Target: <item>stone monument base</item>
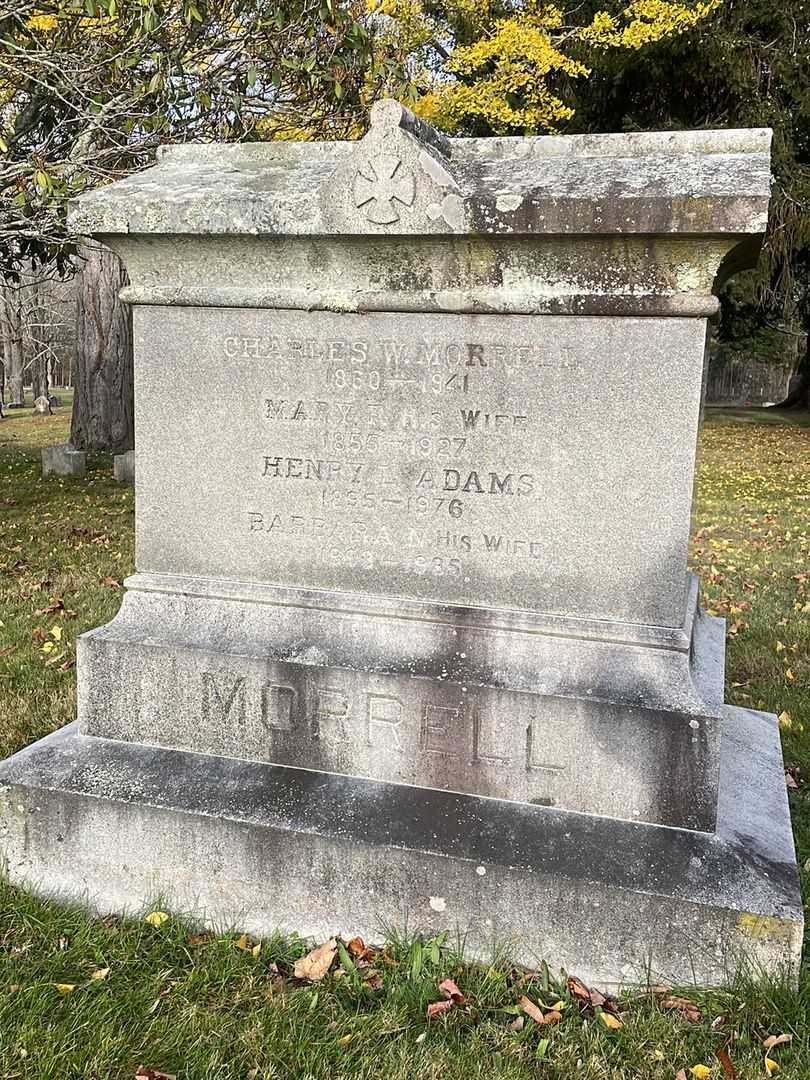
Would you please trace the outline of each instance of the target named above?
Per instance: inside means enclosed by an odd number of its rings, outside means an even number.
[[[322,940],[337,932],[372,937],[386,927],[428,932],[461,929],[470,953],[489,958],[493,945],[510,947],[514,959],[532,966],[542,958],[601,986],[646,980],[706,984],[726,983],[741,965],[794,980],[798,969],[803,926],[777,722],[771,715],[724,707],[717,833],[693,831],[281,766],[84,736],[72,724],[15,755],[0,766],[0,816],[8,879],[42,893],[82,901],[99,911],[135,910],[155,900],[210,922],[264,935],[277,927]]]

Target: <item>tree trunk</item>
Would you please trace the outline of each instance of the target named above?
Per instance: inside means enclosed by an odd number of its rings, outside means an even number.
[[[795,372],[796,382],[786,398],[773,407],[779,409],[810,409],[810,333],[806,337],[805,352]]]
[[[77,279],[76,360],[74,372],[74,400],[70,440],[76,448],[100,450],[118,453],[134,448],[133,349],[131,309],[119,300],[118,292],[129,281],[120,261],[114,253],[100,245],[89,243],[80,250],[82,264]]]
[[[2,286],[0,290],[0,334],[2,335],[5,372],[8,388],[8,405],[24,405],[24,356],[20,298],[18,290],[12,286]]]

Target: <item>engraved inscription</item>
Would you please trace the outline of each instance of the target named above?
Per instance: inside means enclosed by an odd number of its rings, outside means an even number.
[[[375,771],[384,773],[410,769],[414,781],[445,776],[449,784],[458,783],[461,790],[481,786],[490,794],[513,785],[516,766],[524,771],[527,798],[548,800],[554,793],[554,779],[564,773],[567,765],[558,759],[552,742],[534,715],[523,726],[497,695],[489,702],[478,694],[473,702],[451,686],[401,694],[354,688],[351,679],[307,673],[299,684],[282,679],[231,677],[223,673],[203,672],[200,682],[201,721],[219,734],[229,731],[244,739],[252,732],[265,743],[264,758],[307,767],[316,759],[326,769],[355,771],[361,761],[373,762]]]
[[[272,583],[298,585],[310,578],[316,587],[348,589],[462,603],[498,603],[547,610],[544,597],[571,573],[558,565],[561,549],[546,529],[550,504],[564,507],[569,499],[547,474],[558,473],[561,452],[542,436],[559,396],[570,393],[571,378],[583,361],[572,337],[539,336],[530,317],[519,322],[524,332],[498,339],[498,321],[490,317],[300,314],[270,311],[236,322],[239,329],[221,336],[220,363],[238,366],[241,385],[255,389],[245,401],[245,472],[233,478],[231,504],[239,502],[240,553],[252,576]],[[362,206],[384,205],[388,188],[377,187],[382,194]]]
[[[231,679],[218,677],[211,673],[202,674],[202,718],[205,723],[225,723],[232,719],[241,724],[245,724],[246,694],[246,682],[244,678]]]

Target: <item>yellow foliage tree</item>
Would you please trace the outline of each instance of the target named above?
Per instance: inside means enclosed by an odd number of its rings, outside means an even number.
[[[389,46],[409,75],[409,95],[415,111],[447,132],[477,134],[530,134],[553,132],[574,115],[562,92],[566,80],[587,77],[599,52],[610,49],[635,50],[689,30],[716,10],[724,0],[622,0],[610,10],[602,10],[583,22],[577,23],[577,5],[570,10],[542,0],[452,0],[444,5],[425,0],[368,0],[369,8]]]

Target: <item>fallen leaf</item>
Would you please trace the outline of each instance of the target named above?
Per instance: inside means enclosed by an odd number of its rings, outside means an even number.
[[[39,609],[34,612],[35,618],[47,614],[51,614],[64,609],[64,603],[60,598],[56,598],[47,606]]]
[[[728,1080],[736,1080],[736,1071],[728,1053],[725,1049],[719,1048],[715,1052],[721,1065],[724,1073]]]
[[[435,1016],[448,1011],[454,1006],[452,1000],[446,999],[441,1001],[430,1003],[427,1007],[427,1019],[430,1020]]]
[[[767,1076],[771,1076],[780,1069],[778,1063],[766,1055],[764,1059],[764,1064]]]
[[[109,966],[105,968],[97,969],[91,974],[90,979],[96,981],[100,981],[106,979],[110,970]]]
[[[779,1035],[771,1035],[764,1040],[762,1045],[766,1051],[769,1051],[775,1047],[792,1041],[792,1034],[781,1034]]]
[[[305,979],[312,982],[321,980],[330,968],[337,952],[336,939],[332,939],[314,949],[308,954],[297,961],[294,966],[294,977],[301,979]]]
[[[337,1040],[337,1045],[341,1046],[345,1046],[350,1042],[352,1038],[352,1034],[348,1034],[343,1036]]]
[[[610,1012],[600,1011],[598,1015],[603,1024],[609,1028],[615,1030],[617,1030],[623,1027],[621,1020]]]
[[[50,634],[54,640],[58,642],[61,641],[62,635],[62,627],[57,624],[52,626],[50,630]]]
[[[508,1024],[508,1028],[513,1031],[518,1032],[524,1028],[525,1024],[525,1017],[522,1015],[518,1015],[512,1022]]]
[[[213,939],[213,933],[205,932],[189,935],[186,940],[186,944],[192,947],[200,946],[209,942]]]
[[[144,921],[145,921],[154,927],[159,928],[169,919],[169,915],[165,912],[161,911],[153,911],[145,917]]]
[[[785,782],[788,789],[794,790],[798,790],[799,786],[795,779],[790,772],[785,772]]]
[[[352,957],[358,957],[363,955],[367,951],[363,939],[359,936],[351,939],[346,946],[347,950]]]
[[[670,996],[662,1000],[660,1004],[662,1009],[670,1011],[677,1011],[687,1020],[692,1023],[698,1022],[700,1015],[699,1009],[689,1000],[682,997],[674,996]]]
[[[117,580],[110,576],[106,576],[102,581],[102,585],[111,588],[119,588],[121,585],[120,581]]]
[[[463,995],[454,981],[448,978],[439,984],[438,988],[444,997],[455,1003],[460,1004],[464,1003],[465,999]]]
[[[176,1080],[176,1076],[172,1074],[167,1074],[161,1071],[139,1067],[135,1075],[135,1080]]]
[[[253,946],[251,950],[251,954],[254,958],[258,957],[261,951],[261,943],[258,943]]]
[[[73,992],[76,988],[76,984],[58,983],[53,984],[58,991],[63,994],[69,994]]]
[[[698,1064],[689,1068],[689,1072],[698,1080],[705,1080],[711,1075],[711,1069],[703,1064]]]
[[[567,986],[570,993],[576,998],[589,1004],[591,1003],[591,996],[590,992],[581,981],[574,977],[569,977],[567,981]]]
[[[542,1025],[544,1022],[544,1016],[540,1008],[526,996],[521,996],[518,1003],[520,1009],[528,1016],[538,1024]]]
[[[682,1069],[683,1070],[679,1070],[675,1077],[675,1080],[687,1080],[686,1072]]]
[[[382,988],[383,984],[382,974],[376,969],[370,968],[364,972],[363,985],[372,990],[378,990]]]

